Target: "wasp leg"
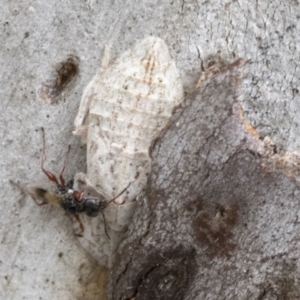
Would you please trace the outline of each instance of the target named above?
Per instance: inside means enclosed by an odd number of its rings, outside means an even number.
[[[63,186],[66,186],[66,184],[65,180],[63,176],[64,170],[65,172],[67,158],[71,148],[71,147],[69,144],[68,149],[65,156],[63,166],[61,171],[59,175],[60,181]]]
[[[41,168],[44,173],[48,178],[51,181],[57,183],[55,184],[59,184],[59,183],[55,175],[52,173],[44,169],[44,162],[46,158],[45,143],[45,134],[44,129],[42,126],[43,143],[43,147],[41,159]]]
[[[105,233],[109,240],[110,240],[110,237],[108,233],[107,228],[105,216],[103,212],[101,211],[100,211],[103,217],[104,223],[104,225]]]
[[[38,206],[42,206],[48,204],[48,201],[45,199],[40,202],[38,200],[40,196],[40,198],[44,197],[45,193],[47,193],[47,191],[43,189],[39,188],[26,188],[24,187],[20,184],[19,183],[12,180],[9,180],[10,183],[18,188],[22,193],[27,194],[31,197]]]
[[[80,218],[79,214],[75,213],[74,216],[76,220],[79,224],[81,232],[79,233],[75,233],[74,235],[78,237],[83,237],[84,227],[84,226]]]
[[[35,198],[31,195],[30,194],[31,197],[38,206],[42,206],[48,204],[48,202],[38,202],[36,198]]]
[[[111,203],[109,202],[114,202],[115,198],[116,199],[126,191],[131,184],[131,181],[127,186],[127,187],[122,190],[118,195],[113,198],[114,199],[109,200],[107,204]]]

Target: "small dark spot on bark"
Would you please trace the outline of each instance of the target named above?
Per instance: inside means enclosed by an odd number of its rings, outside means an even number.
[[[293,31],[293,30],[296,26],[295,25],[291,25],[286,28],[286,32]]]
[[[78,63],[71,57],[70,56],[67,60],[61,63],[60,64],[57,70],[56,87],[58,91],[62,91],[66,86],[74,77],[78,72]]]
[[[79,72],[79,57],[71,56],[64,61],[63,61],[58,64],[57,65],[54,72],[49,77],[45,82],[42,82],[41,86],[38,92],[39,97],[44,101],[50,104],[54,104],[58,102],[56,98],[60,94]]]
[[[293,88],[292,90],[293,94],[293,97],[300,92],[299,91],[297,88]]]

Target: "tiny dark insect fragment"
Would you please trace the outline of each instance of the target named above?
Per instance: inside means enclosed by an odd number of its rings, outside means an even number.
[[[81,232],[74,235],[78,236],[82,236],[84,231],[84,227],[80,218],[79,214],[84,213],[90,217],[94,217],[98,216],[99,212],[102,214],[105,226],[105,232],[108,238],[109,238],[106,227],[105,217],[103,211],[107,206],[123,193],[125,192],[129,185],[119,194],[111,200],[107,201],[101,197],[84,197],[84,189],[80,191],[78,190],[73,190],[74,180],[66,181],[63,176],[64,171],[68,154],[70,150],[70,145],[65,157],[63,166],[58,178],[52,173],[44,169],[44,162],[46,158],[45,145],[45,135],[44,130],[42,127],[43,139],[43,147],[41,161],[41,168],[43,172],[48,178],[48,179],[56,184],[57,190],[56,194],[42,188],[36,187],[23,188],[20,184],[10,180],[11,183],[15,185],[21,190],[29,194],[36,204],[40,206],[50,204],[62,207],[67,213],[74,216],[80,227]]]
[[[53,104],[58,102],[57,96],[59,96],[66,87],[74,78],[78,73],[79,69],[78,67],[79,59],[76,57],[69,57],[64,61],[58,64],[53,73],[45,82],[42,82],[41,86],[37,92],[39,98],[49,104]]]
[[[74,59],[70,57],[66,61],[61,63],[58,70],[57,71],[56,83],[55,85],[58,91],[62,91],[70,81],[74,78],[78,71],[78,67],[77,64]]]

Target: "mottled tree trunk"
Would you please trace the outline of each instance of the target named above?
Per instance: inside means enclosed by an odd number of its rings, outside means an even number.
[[[206,81],[186,100],[184,107],[178,108],[169,127],[155,144],[152,151],[153,167],[145,195],[138,200],[136,212],[111,273],[108,294],[113,299],[147,298],[200,299],[299,299],[298,196],[298,154],[292,151],[300,146],[299,130],[300,124],[299,29],[300,1],[191,0],[177,1],[113,1],[109,0],[67,1],[3,1],[1,3],[0,94],[1,98],[0,123],[1,190],[0,221],[1,238],[0,257],[0,298],[13,300],[56,299],[97,300],[103,297],[108,270],[100,267],[95,258],[86,253],[75,236],[71,221],[62,209],[49,206],[39,207],[8,182],[12,179],[24,185],[38,186],[54,192],[55,188],[40,168],[40,156],[42,147],[41,126],[45,128],[47,153],[45,168],[58,175],[69,144],[71,149],[65,174],[66,179],[72,179],[77,172],[86,172],[86,150],[78,138],[73,136],[74,121],[83,91],[100,67],[104,46],[111,44],[111,61],[146,37],[155,36],[165,41],[180,73],[185,91],[190,91],[201,74],[217,57],[233,63],[240,56],[247,62],[243,80],[239,78],[243,68],[241,62],[220,72]],[[258,139],[254,130],[243,121],[242,108],[246,118],[257,131],[262,140]],[[75,64],[75,68],[67,64],[71,58]],[[242,94],[244,99],[233,98]],[[241,83],[239,91],[236,79]]]
[[[298,257],[300,230],[298,219],[299,191],[294,176],[296,168],[292,165],[299,161],[297,154],[281,157],[274,153],[274,146],[268,138],[262,141],[255,130],[243,119],[239,87],[245,62],[241,59],[220,69],[212,67],[202,77],[197,88],[175,112],[169,125],[153,145],[152,154],[152,172],[146,193],[140,200],[126,239],[121,246],[110,277],[110,299],[211,299],[296,299],[300,298]]]

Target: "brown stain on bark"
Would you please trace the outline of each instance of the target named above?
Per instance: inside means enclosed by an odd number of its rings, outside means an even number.
[[[198,199],[188,205],[195,205],[196,211],[196,215],[192,223],[192,227],[195,240],[200,245],[208,247],[207,254],[210,258],[217,256],[224,256],[229,258],[237,248],[237,245],[233,242],[234,238],[233,230],[238,221],[238,217],[239,207],[237,203],[228,201],[230,202],[224,204],[214,203],[216,204],[209,203],[205,203],[200,196]],[[187,209],[191,209],[188,206]]]

